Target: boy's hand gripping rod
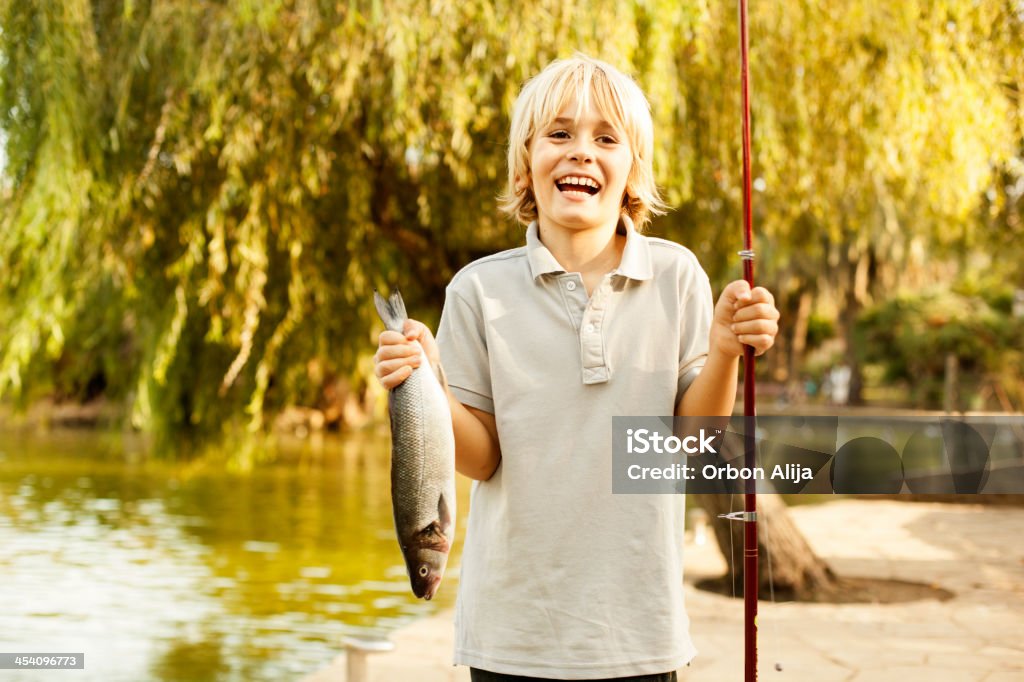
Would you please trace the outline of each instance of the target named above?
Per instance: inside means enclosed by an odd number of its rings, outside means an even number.
[[[729,520],[741,520],[744,524],[744,632],[745,654],[744,658],[745,682],[757,682],[757,617],[758,595],[758,549],[755,481],[752,476],[745,483],[744,512],[725,515]],[[743,184],[744,248],[739,254],[743,262],[744,278],[752,289],[754,285],[753,265],[754,255],[752,239],[750,123],[747,0],[739,0],[741,57]],[[744,467],[751,472],[756,465],[756,449],[755,362],[754,349],[750,346],[744,346]]]

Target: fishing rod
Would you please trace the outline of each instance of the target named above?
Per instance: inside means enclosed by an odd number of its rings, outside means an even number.
[[[744,526],[744,550],[743,563],[744,585],[744,682],[757,682],[758,550],[758,539],[756,489],[754,476],[745,481],[744,511],[720,515],[730,521],[742,521]],[[747,0],[739,0],[739,13],[741,60],[743,192],[744,248],[739,254],[743,263],[743,277],[750,287],[754,287],[754,260],[751,199],[751,154],[749,78],[748,19]],[[744,468],[752,472],[756,465],[755,356],[753,346],[744,345]]]
[[[758,551],[756,501],[755,481],[753,477],[746,481],[742,519],[744,526],[744,632],[745,653],[744,660],[745,682],[756,682],[757,676]],[[752,289],[754,285],[754,260],[751,201],[751,149],[749,81],[748,18],[747,0],[739,0],[741,63],[743,176],[744,249],[739,254],[743,262],[744,279]],[[752,472],[756,464],[756,448],[755,357],[753,347],[746,345],[744,349],[744,467]]]

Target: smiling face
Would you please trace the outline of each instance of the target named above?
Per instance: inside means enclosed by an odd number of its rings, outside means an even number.
[[[622,211],[622,204],[633,156],[626,135],[607,120],[590,100],[578,113],[575,100],[568,102],[553,121],[538,130],[529,147],[530,180],[537,207],[538,219],[542,231],[546,229],[577,231],[602,228],[614,231]]]
[[[502,210],[518,219],[524,226],[533,221],[550,221],[562,213],[563,199],[579,199],[573,209],[575,218],[566,224],[580,226],[583,222],[594,222],[585,213],[600,203],[603,219],[611,220],[610,204],[619,202],[621,190],[610,181],[621,174],[607,170],[606,159],[620,151],[623,155],[620,168],[627,177],[628,202],[615,212],[630,216],[638,230],[642,230],[652,216],[664,213],[667,206],[660,197],[653,173],[653,123],[647,99],[634,80],[610,64],[576,53],[572,58],[555,60],[525,84],[513,107],[509,136],[507,185],[499,198]],[[593,179],[600,190],[597,195],[575,196],[565,192],[555,195],[550,174],[553,154],[563,157],[571,152],[570,145],[582,145],[584,141],[591,145],[574,162],[553,170],[565,174]],[[599,138],[606,132],[615,143]],[[603,124],[608,130],[597,130]]]

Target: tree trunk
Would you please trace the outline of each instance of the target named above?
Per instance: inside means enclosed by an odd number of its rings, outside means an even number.
[[[803,391],[801,371],[806,350],[810,318],[812,310],[813,298],[810,292],[805,290],[800,293],[795,317],[792,328],[792,337],[788,357],[788,378],[790,395],[802,395]]]
[[[845,344],[845,363],[851,369],[847,403],[851,405],[864,405],[863,392],[863,373],[858,351],[855,331],[858,317],[865,304],[870,302],[870,295],[873,279],[872,254],[867,247],[858,248],[850,247],[846,267],[849,279],[843,299],[844,304],[839,316],[839,320]]]
[[[856,344],[855,331],[856,320],[862,308],[862,304],[852,291],[847,293],[844,309],[839,313],[845,342],[845,363],[850,369],[849,391],[847,401],[848,405],[863,405],[863,382],[862,369]]]
[[[790,518],[785,504],[777,494],[758,495],[759,590],[767,595],[772,584],[776,596],[802,601],[811,599],[816,594],[835,586],[836,576],[827,563],[816,554]],[[742,509],[742,502],[730,509],[730,496],[722,494],[695,494],[696,501],[707,513],[719,546],[734,575],[732,579],[742,593],[743,577],[743,523],[719,518],[719,515]]]

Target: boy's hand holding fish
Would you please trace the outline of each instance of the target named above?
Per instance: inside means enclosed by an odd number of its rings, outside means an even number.
[[[374,357],[376,375],[386,389],[391,390],[405,382],[420,365],[425,355],[449,400],[456,443],[456,471],[474,480],[487,480],[496,470],[500,460],[500,452],[494,415],[462,405],[451,394],[441,366],[439,350],[431,330],[424,323],[408,318],[404,323],[402,332],[386,330],[378,336],[378,349]]]
[[[405,321],[403,332],[384,330],[378,338],[379,346],[374,358],[375,371],[382,385],[389,390],[394,388],[406,380],[421,363],[421,351],[435,368],[440,365],[440,355],[432,333],[427,326],[418,321],[410,319]]]

